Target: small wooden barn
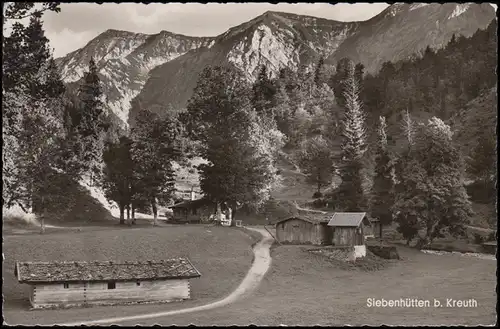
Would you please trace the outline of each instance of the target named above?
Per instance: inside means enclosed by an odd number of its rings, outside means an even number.
[[[381,237],[380,230],[380,222],[378,219],[374,218],[369,218],[370,226],[365,226],[364,229],[364,233],[365,237],[379,238]]]
[[[332,239],[332,230],[327,226],[328,222],[328,217],[317,215],[300,215],[298,216],[292,217],[276,222],[276,238],[280,243],[299,244],[304,244],[323,245],[330,244]]]
[[[205,199],[200,199],[196,200],[189,200],[183,201],[168,208],[173,210],[173,222],[190,223],[198,223],[208,218],[215,213],[215,205],[211,202]]]
[[[349,246],[364,245],[365,241],[365,233],[371,234],[372,230],[371,223],[364,212],[336,212],[329,221],[327,225],[333,229],[333,238],[332,243],[336,246]]]
[[[116,263],[109,261],[81,262],[20,262],[16,264],[15,275],[20,283],[30,284],[30,301],[33,309],[96,305],[108,305],[153,302],[166,302],[190,299],[190,286],[189,279],[200,277],[200,273],[187,258],[177,258],[161,261],[124,262]]]

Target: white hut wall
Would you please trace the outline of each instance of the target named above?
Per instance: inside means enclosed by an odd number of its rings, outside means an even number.
[[[98,305],[138,302],[171,301],[190,298],[190,285],[188,280],[176,279],[172,280],[139,281],[119,282],[115,282],[114,288],[110,289],[107,282],[69,283],[65,285],[64,283],[46,284],[37,284],[34,289],[33,304],[36,307],[63,306],[90,304],[100,304]]]

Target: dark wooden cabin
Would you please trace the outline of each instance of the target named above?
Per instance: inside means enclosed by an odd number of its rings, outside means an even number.
[[[183,201],[168,208],[173,210],[173,217],[171,221],[181,223],[199,223],[203,221],[208,219],[211,215],[215,213],[215,204],[205,199],[200,199],[196,200],[189,200]]]
[[[190,299],[190,286],[189,279],[202,276],[187,258],[175,258],[161,261],[122,262],[98,261],[86,262],[82,261],[74,262],[18,262],[15,269],[15,273],[20,283],[30,284],[30,301],[33,309],[52,308],[94,305],[108,305],[138,303],[168,302]]]
[[[332,231],[327,225],[328,221],[328,217],[322,216],[304,215],[300,215],[278,221],[276,224],[276,238],[280,243],[297,244],[302,244],[325,245],[330,244],[332,239]]]
[[[365,244],[365,235],[371,235],[373,231],[372,225],[365,212],[342,212],[336,212],[327,225],[333,229],[333,235],[332,244],[336,246],[361,246]]]

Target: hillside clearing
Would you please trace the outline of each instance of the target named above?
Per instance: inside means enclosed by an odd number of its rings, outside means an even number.
[[[116,316],[121,316],[172,309],[177,309],[199,305],[222,298],[235,289],[248,271],[253,257],[251,246],[255,240],[244,232],[230,228],[202,226],[184,226],[154,228],[89,230],[77,233],[55,233],[48,235],[8,236],[4,241],[4,259],[3,273],[4,281],[3,292],[5,300],[4,311],[6,322],[12,324],[47,324],[109,317],[110,313]],[[178,256],[187,256],[202,274],[200,278],[191,281],[192,300],[171,304],[81,308],[63,310],[29,311],[28,286],[19,284],[14,275],[15,261],[93,260],[157,260],[170,258]]]

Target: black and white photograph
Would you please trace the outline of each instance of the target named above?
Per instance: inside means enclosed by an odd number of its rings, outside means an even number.
[[[2,78],[2,325],[49,326],[364,326],[494,326],[497,322],[497,62],[497,4],[490,3],[267,3],[2,2]]]

